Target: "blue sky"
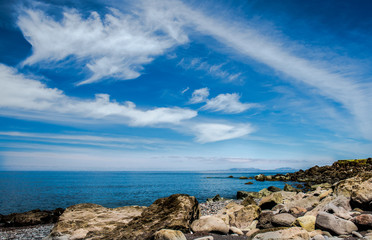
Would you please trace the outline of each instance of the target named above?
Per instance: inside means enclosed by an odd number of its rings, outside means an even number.
[[[371,157],[372,147],[372,103],[371,99],[372,85],[372,22],[370,1],[298,1],[294,0],[226,1],[98,1],[1,1],[0,9],[0,170],[214,170],[241,167],[254,167],[264,169],[283,167],[305,168],[312,166],[329,164],[338,159]]]

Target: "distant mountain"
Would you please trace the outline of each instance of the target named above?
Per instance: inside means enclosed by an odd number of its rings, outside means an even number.
[[[298,169],[291,168],[285,167],[281,167],[283,168],[279,168],[271,170],[264,170],[256,168],[232,168],[225,171],[238,172],[271,172],[294,172],[298,170]]]

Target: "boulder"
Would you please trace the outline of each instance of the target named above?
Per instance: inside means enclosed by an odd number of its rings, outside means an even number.
[[[258,206],[254,205],[248,205],[229,215],[230,219],[230,226],[234,226],[242,230],[248,229],[253,221],[254,220],[259,217],[261,210]]]
[[[351,200],[350,202],[353,207],[358,207],[366,211],[372,211],[372,203],[371,205],[372,199],[372,178],[371,178],[366,181],[362,182],[358,187],[357,189],[353,189],[352,193],[351,194]]]
[[[179,230],[183,232],[187,232],[190,231],[190,226],[192,222],[200,217],[200,212],[198,202],[195,197],[183,194],[175,194],[168,197],[159,199],[142,212],[141,216],[135,218],[126,225],[122,227],[118,227],[112,231],[110,235],[105,237],[107,239],[129,239],[134,240],[151,239],[156,231],[163,229]]]
[[[256,181],[265,181],[265,175],[261,174],[260,174],[258,175],[257,175],[254,177]]]
[[[242,191],[238,191],[237,194],[237,198],[238,200],[243,199],[249,196],[253,197],[254,198],[259,198],[261,197],[259,193],[257,192],[252,192]]]
[[[274,215],[272,211],[263,211],[260,215],[258,219],[258,222],[257,227],[260,228],[266,229],[271,228],[273,228],[272,221],[272,219]]]
[[[86,204],[79,204],[68,207],[60,217],[58,222],[56,223],[47,239],[60,239],[64,237],[70,239],[82,239],[87,237],[88,233],[93,236],[102,236],[109,235],[112,230],[119,226],[122,226],[126,224],[134,218],[140,216],[146,207],[133,206],[114,208],[115,209],[106,208],[96,204],[84,203]]]
[[[291,239],[302,240],[300,239],[309,240],[310,238],[309,233],[305,230],[298,227],[293,227],[287,229],[263,233],[259,233],[252,239],[255,240],[269,240],[278,239],[276,240],[283,239]]]
[[[191,229],[195,232],[217,232],[221,233],[226,234],[229,232],[229,226],[222,220],[221,219],[214,216],[204,216],[192,222],[191,227]]]
[[[212,198],[208,198],[207,201],[208,202],[216,202],[221,201],[224,199],[218,194],[216,195]]]
[[[277,187],[273,186],[269,186],[267,189],[271,192],[277,192],[281,191],[281,189]]]
[[[352,222],[338,217],[326,212],[321,212],[317,215],[316,220],[316,226],[317,226],[321,229],[332,232],[338,235],[346,234],[350,234],[351,232],[356,231],[358,230],[357,226]]]
[[[1,225],[5,227],[16,227],[29,226],[41,224],[55,223],[58,219],[61,214],[63,213],[64,209],[60,208],[50,211],[44,210],[40,210],[38,209],[22,213],[14,213],[7,215],[1,215],[0,222]]]
[[[154,236],[154,240],[186,240],[186,238],[182,232],[177,230],[163,229],[156,232],[155,232]]]
[[[292,226],[296,219],[295,217],[290,214],[286,213],[282,213],[273,216],[271,222],[273,226],[280,226],[287,227]]]
[[[352,221],[361,229],[372,229],[372,215],[370,214],[361,214],[361,215],[354,217]]]
[[[288,184],[285,184],[284,188],[282,189],[285,191],[293,192],[297,192],[299,190],[297,189],[292,186]]]
[[[241,203],[241,205],[245,206],[250,205],[257,205],[257,204],[254,199],[253,197],[249,196],[245,198]]]
[[[273,193],[266,188],[265,188],[263,189],[258,192],[259,196],[259,198],[265,197],[270,195],[271,194]]]
[[[316,217],[314,216],[301,216],[303,217],[298,217],[296,220],[296,224],[297,224],[309,232],[311,232],[315,230]]]
[[[274,193],[261,199],[259,205],[261,208],[262,209],[271,209],[276,205],[282,203],[283,199],[282,194],[277,192],[275,193]]]

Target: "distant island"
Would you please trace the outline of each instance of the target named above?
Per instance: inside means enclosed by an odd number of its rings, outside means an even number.
[[[285,167],[281,167],[283,168],[278,168],[271,170],[266,170],[255,168],[231,168],[224,171],[231,172],[256,172],[254,173],[261,172],[294,172],[300,170],[298,169],[291,168]]]

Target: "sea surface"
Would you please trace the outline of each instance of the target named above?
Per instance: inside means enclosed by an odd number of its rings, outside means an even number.
[[[9,214],[15,212],[23,212],[35,209],[50,210],[60,207],[65,208],[72,205],[80,203],[93,203],[112,208],[117,207],[131,205],[150,206],[156,199],[169,196],[173,194],[180,193],[188,194],[194,196],[201,202],[218,194],[223,197],[228,198],[236,198],[236,192],[240,190],[249,191],[257,191],[270,186],[276,186],[282,188],[285,184],[282,182],[257,182],[254,180],[242,180],[237,177],[244,176],[248,177],[257,175],[258,173],[212,172],[0,172],[0,214]],[[251,185],[244,185],[249,181],[254,183]],[[231,174],[236,178],[226,178]],[[275,172],[269,173],[265,172],[266,175],[271,174],[275,174]]]

